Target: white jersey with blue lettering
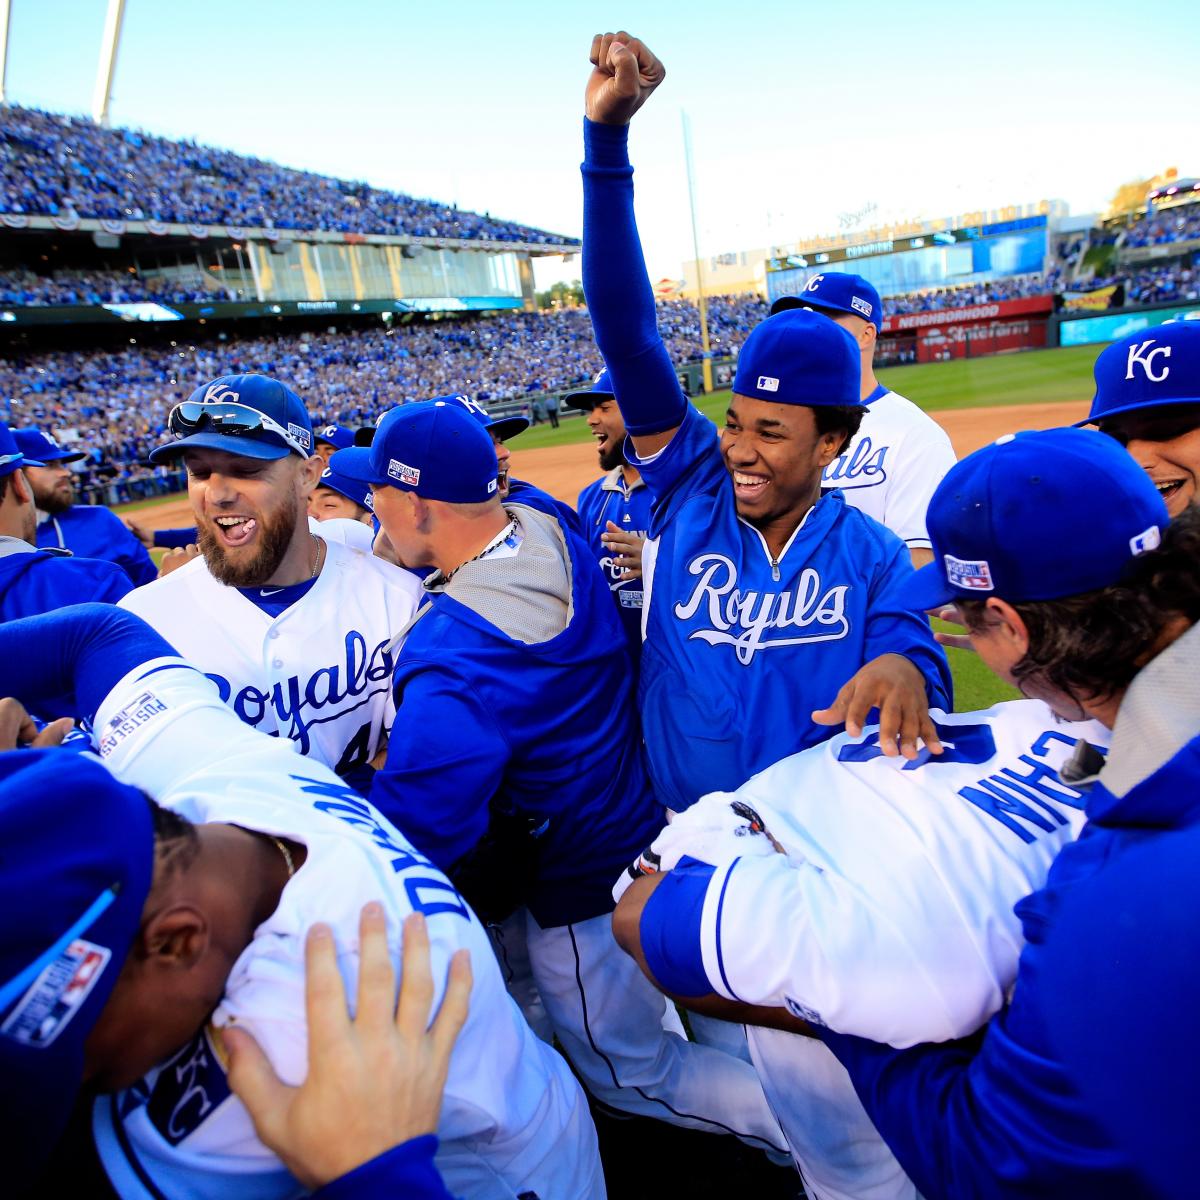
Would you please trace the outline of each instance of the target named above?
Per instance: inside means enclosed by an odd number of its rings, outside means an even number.
[[[945,752],[911,761],[883,756],[875,728],[858,738],[843,734],[763,770],[734,793],[713,793],[679,816],[655,843],[667,870],[685,854],[716,866],[705,894],[696,956],[715,993],[750,1004],[783,1007],[809,1022],[901,1046],[962,1037],[980,1027],[1001,1006],[1014,979],[1023,941],[1013,905],[1043,884],[1056,852],[1077,836],[1085,821],[1083,794],[1063,784],[1056,775],[1081,739],[1106,749],[1110,733],[1097,722],[1063,723],[1040,701],[1024,700],[952,716],[933,710]],[[812,1194],[824,1200],[892,1200],[917,1194],[863,1111],[844,1069],[820,1041],[764,1028],[748,1027],[752,1058]],[[730,804],[751,808],[784,851],[774,852],[766,837],[734,832]]]
[[[821,479],[823,488],[841,488],[847,502],[895,532],[911,548],[930,548],[925,517],[932,494],[957,459],[947,434],[931,417],[907,399],[879,385],[865,401],[866,408],[861,427],[845,452],[826,466]]]
[[[438,1003],[451,954],[468,947],[474,975],[469,1015],[452,1055],[439,1127],[438,1166],[452,1194],[463,1197],[602,1197],[604,1193],[595,1134],[582,1091],[559,1054],[535,1037],[507,993],[486,932],[447,880],[372,807],[321,764],[300,758],[286,740],[264,736],[240,722],[199,672],[174,658],[154,660],[128,674],[99,707],[94,728],[101,755],[115,775],[195,822],[224,822],[301,842],[308,852],[272,913],[234,963],[212,1021],[185,1048],[131,1089],[96,1100],[92,1124],[100,1157],[119,1196],[141,1200],[164,1196],[185,1200],[282,1200],[305,1191],[257,1137],[249,1116],[226,1082],[219,1029],[235,1022],[252,1032],[285,1083],[300,1084],[307,1070],[304,946],[306,931],[318,919],[332,925],[348,996],[356,996],[358,921],[363,904],[380,900],[387,915],[392,960],[398,969],[401,923],[412,910],[426,914]]]
[[[395,717],[390,685],[394,663],[388,642],[410,622],[423,595],[417,577],[346,542],[335,530],[328,537],[315,524],[327,547],[324,564],[311,589],[277,616],[271,616],[234,587],[218,583],[200,557],[156,581],[127,594],[121,605],[144,619],[182,655],[214,680],[223,698],[244,722],[260,731],[291,740],[298,751],[345,775],[371,760]],[[262,588],[264,600],[277,589]]]

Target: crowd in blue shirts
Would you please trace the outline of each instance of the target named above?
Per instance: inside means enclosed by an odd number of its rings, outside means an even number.
[[[1148,213],[1125,232],[1123,244],[1129,247],[1137,247],[1168,244],[1173,242],[1200,239],[1200,201],[1187,205]]]
[[[233,298],[227,291],[212,291],[197,277],[187,280],[166,280],[140,277],[133,269],[121,272],[90,269],[58,269],[45,276],[26,269],[0,270],[0,303],[17,306],[50,306],[61,305],[84,306],[139,302],[196,303]]]
[[[7,105],[0,109],[0,212],[238,226],[254,229],[330,230],[343,232],[538,243],[548,245],[570,244],[573,240],[524,225],[352,181],[341,180],[190,142],[175,141],[128,129],[102,127],[88,119]]]

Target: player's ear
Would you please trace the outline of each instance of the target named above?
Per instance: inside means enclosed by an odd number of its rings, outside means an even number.
[[[10,485],[19,505],[23,506],[33,502],[32,490],[23,470],[16,470],[10,478]]]
[[[303,493],[307,498],[315,490],[326,466],[325,461],[318,455],[314,455],[303,461],[300,474]]]
[[[150,968],[189,969],[203,959],[209,947],[211,931],[207,917],[196,908],[187,904],[176,904],[158,910],[143,925],[139,933],[140,952]]]
[[[1027,626],[1020,614],[1012,605],[997,597],[991,597],[984,603],[990,633],[1017,654],[1017,661],[1023,658],[1028,651],[1030,639]]]

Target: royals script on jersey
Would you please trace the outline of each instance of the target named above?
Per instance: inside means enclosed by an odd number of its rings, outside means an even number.
[[[842,489],[847,503],[879,521],[903,540],[910,549],[931,547],[924,519],[932,494],[956,459],[949,437],[934,420],[908,400],[880,385],[864,402],[866,406],[861,428],[845,451],[823,470],[822,487]]]
[[[681,426],[662,453],[637,463],[656,501],[643,562],[645,612],[640,701],[646,745],[657,794],[668,807],[679,812],[716,787],[730,791],[773,761],[826,739],[831,730],[811,722],[811,711],[826,707],[861,666],[885,652],[907,656],[926,678],[931,704],[949,707],[950,672],[924,615],[906,608],[897,594],[912,565],[904,544],[883,526],[849,507],[838,491],[823,496],[806,515],[776,558],[760,532],[737,515],[735,494],[711,422],[690,406]]]
[[[393,666],[389,640],[409,623],[420,599],[420,585],[415,576],[348,545],[328,539],[325,564],[310,591],[274,618],[233,588],[216,582],[201,557],[127,596],[121,605],[143,618],[184,657],[205,672],[240,719],[260,731],[292,740],[298,752],[324,763],[342,775],[372,759],[394,715],[390,686]]]
[[[100,753],[113,773],[194,822],[227,822],[304,843],[307,858],[283,890],[279,904],[234,963],[212,1021],[172,1058],[130,1090],[96,1099],[92,1126],[104,1168],[122,1200],[174,1197],[178,1200],[286,1200],[306,1194],[275,1155],[258,1140],[248,1113],[229,1087],[219,1029],[234,1021],[252,1031],[283,1081],[297,1086],[307,1072],[304,948],[306,929],[319,919],[332,925],[348,994],[356,988],[359,912],[369,900],[385,907],[394,966],[399,964],[399,930],[407,913],[420,910],[428,920],[434,981],[440,993],[452,953],[469,948],[474,976],[468,1020],[454,1048],[439,1125],[437,1165],[453,1195],[481,1199],[533,1195],[591,1200],[603,1194],[595,1135],[582,1092],[560,1055],[535,1037],[505,989],[487,934],[448,880],[371,806],[321,764],[300,760],[284,742],[258,734],[237,720],[198,671],[175,659],[156,659],[129,673],[102,703],[93,726]]]

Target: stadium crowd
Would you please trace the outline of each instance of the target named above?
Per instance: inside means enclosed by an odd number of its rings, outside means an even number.
[[[122,272],[78,269],[58,269],[45,276],[29,270],[10,269],[0,271],[0,303],[7,305],[34,306],[70,305],[87,306],[133,302],[200,303],[217,299],[234,298],[223,290],[209,290],[197,276],[189,280],[144,278],[131,271]]]
[[[1173,242],[1200,239],[1200,202],[1193,202],[1189,204],[1149,213],[1133,224],[1123,233],[1122,244],[1128,247],[1137,247],[1168,244]]]
[[[0,106],[0,212],[237,226],[252,229],[328,230],[355,233],[526,242],[548,245],[570,244],[570,239],[515,223],[355,182],[336,179],[189,142],[175,141],[128,129],[102,127],[87,119],[9,105]]]

